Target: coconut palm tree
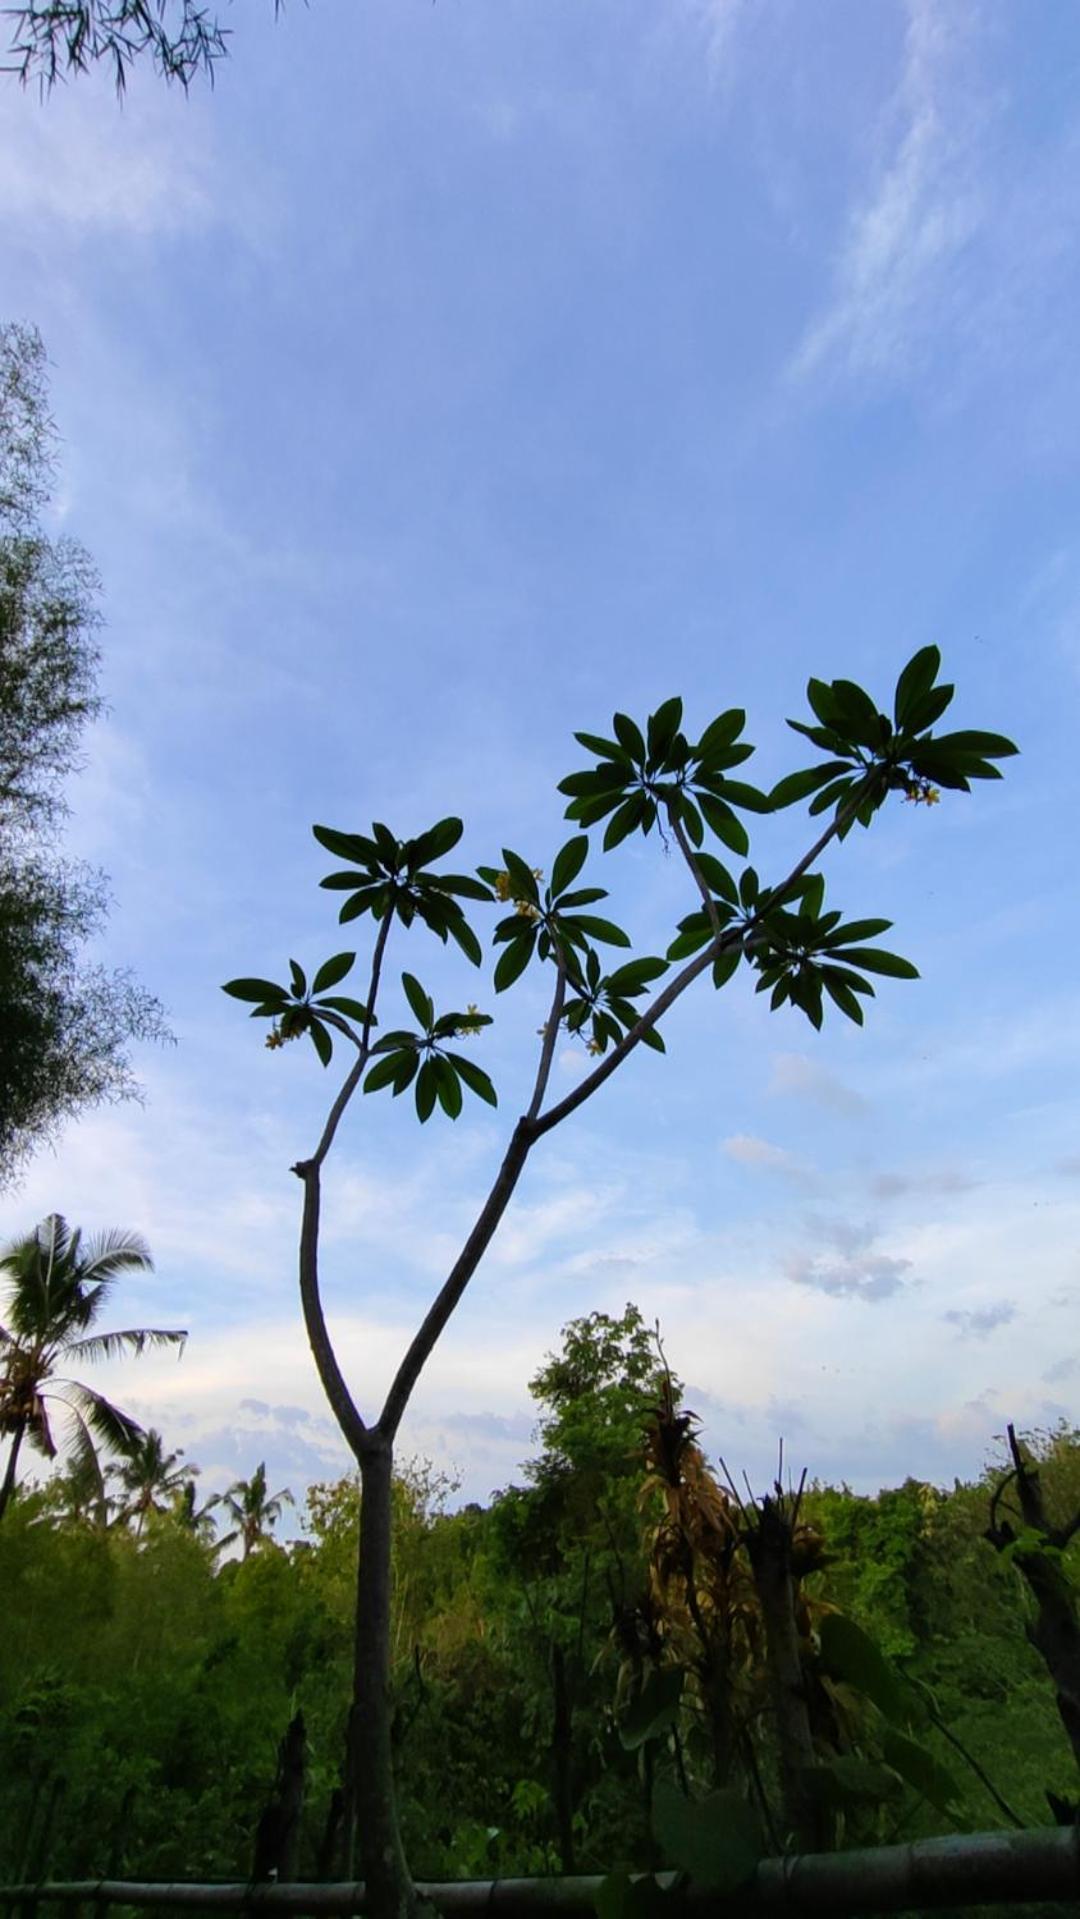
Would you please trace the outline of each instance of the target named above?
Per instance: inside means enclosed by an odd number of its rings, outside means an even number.
[[[18,1458],[24,1440],[48,1460],[58,1452],[49,1406],[60,1406],[70,1432],[73,1461],[84,1465],[104,1501],[104,1482],[98,1455],[99,1446],[128,1452],[143,1433],[134,1419],[65,1370],[129,1352],[139,1355],[149,1346],[184,1346],[185,1331],[144,1328],[99,1332],[94,1329],[116,1279],[122,1272],[152,1270],[151,1256],[141,1237],[114,1229],[89,1240],[53,1213],[28,1236],[0,1251],[0,1284],[8,1289],[5,1322],[0,1325],[0,1435],[11,1442],[0,1494],[1,1520],[15,1488]]]
[[[215,1508],[221,1504],[221,1495],[214,1495],[200,1507],[196,1507],[196,1490],[194,1479],[189,1479],[172,1495],[169,1511],[174,1522],[181,1530],[207,1545],[216,1544],[216,1524],[213,1514]]]
[[[238,1480],[223,1494],[222,1503],[234,1525],[233,1529],[220,1541],[222,1548],[239,1538],[243,1547],[242,1557],[246,1559],[251,1551],[268,1540],[273,1527],[281,1515],[284,1503],[294,1504],[292,1493],[286,1488],[268,1498],[265,1463],[261,1461],[249,1480]]]
[[[148,1513],[167,1511],[173,1499],[190,1483],[194,1492],[193,1479],[200,1469],[192,1464],[183,1465],[183,1448],[166,1454],[161,1433],[152,1428],[140,1434],[123,1452],[122,1458],[106,1470],[119,1489],[120,1518],[125,1522],[135,1519],[136,1536],[141,1535]]]

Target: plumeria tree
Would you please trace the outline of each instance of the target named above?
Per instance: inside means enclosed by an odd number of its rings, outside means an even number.
[[[851,680],[809,681],[810,720],[788,722],[820,755],[766,793],[733,775],[751,757],[743,710],[727,709],[692,738],[678,697],[666,700],[643,726],[616,713],[610,735],[576,734],[591,763],[560,782],[574,832],[544,871],[513,849],[469,874],[443,870],[464,829],[455,817],[405,840],[379,822],[366,834],[315,826],[317,842],[344,864],[321,882],[343,896],[340,922],[371,921],[372,938],[362,999],[340,990],[357,962],[355,951],[336,953],[309,978],[294,960],[284,985],[260,978],[235,979],[224,989],[269,1023],[272,1049],[305,1035],[328,1068],[340,1039],[351,1055],[313,1151],[292,1168],[301,1182],[300,1291],[307,1332],[326,1396],[359,1466],[362,1490],[353,1705],[348,1762],[350,1829],[357,1832],[370,1906],[377,1919],[398,1919],[416,1903],[398,1828],[392,1768],[390,1680],[391,1478],[395,1437],[419,1376],[499,1226],[533,1149],[601,1091],[641,1044],[663,1052],[660,1024],[672,1005],[700,981],[719,989],[745,971],[776,1010],[787,1003],[819,1027],[828,1008],[861,1025],[875,977],[915,978],[913,964],[874,943],[891,925],[885,918],[849,918],[826,904],[821,856],[857,825],[866,829],[892,795],[931,806],[945,789],[968,791],[973,780],[1000,777],[996,761],[1017,751],[1008,739],[987,732],[934,733],[955,689],[939,682],[940,652],[926,646],[902,670],[888,714]],[[381,1027],[389,941],[421,927],[481,966],[484,950],[461,902],[506,908],[494,926],[494,992],[508,991],[530,966],[542,966],[551,984],[533,1084],[471,1230],[403,1357],[376,1416],[363,1414],[330,1339],[319,1286],[321,1174],[355,1094],[411,1093],[419,1121],[460,1116],[467,1093],[496,1106],[492,1080],[456,1043],[491,1023],[475,1006],[440,1012],[414,971],[399,975],[411,1026]],[[586,879],[591,830],[602,825],[605,854],[637,832],[675,844],[685,866],[689,899],[664,956],[632,955],[630,935],[598,909],[608,891]],[[768,882],[751,863],[746,815],[766,814],[805,800],[816,821],[808,848],[786,874]],[[554,1098],[549,1086],[556,1045],[564,1030],[582,1037],[593,1064],[570,1093]]]

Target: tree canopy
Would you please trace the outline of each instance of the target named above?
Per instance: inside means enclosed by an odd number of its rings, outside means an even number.
[[[38,519],[49,501],[55,434],[48,411],[45,348],[36,329],[12,323],[0,327],[0,1185],[10,1182],[26,1157],[71,1118],[100,1102],[138,1095],[128,1052],[132,1041],[164,1036],[161,1005],[125,971],[87,962],[83,949],[107,919],[108,889],[102,872],[62,857],[56,845],[67,810],[63,782],[79,767],[82,730],[99,714],[96,576],[90,557],[74,540],[48,537]]]

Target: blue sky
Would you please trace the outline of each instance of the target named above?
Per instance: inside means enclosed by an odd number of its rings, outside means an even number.
[[[568,1317],[634,1300],[662,1329],[714,1450],[763,1481],[782,1432],[789,1461],[860,1486],[976,1472],[1005,1424],[1075,1419],[1080,1369],[1080,1052],[1075,841],[1080,613],[1075,315],[1080,282],[1080,16],[1040,0],[1021,11],[989,0],[592,0],[313,3],[309,10],[235,9],[231,60],[186,100],[139,74],[122,109],[96,78],[40,99],[8,87],[0,129],[0,307],[43,331],[64,447],[56,524],[88,545],[104,576],[106,718],[72,789],[71,846],[110,872],[117,902],[103,950],[163,997],[178,1044],[139,1061],[148,1104],[100,1112],[71,1128],[0,1207],[5,1237],[49,1211],[144,1232],[159,1268],[116,1312],[192,1329],[187,1355],[102,1370],[100,1379],[221,1483],[266,1457],[275,1484],[328,1476],[346,1463],[305,1347],[294,1282],[299,1190],[287,1167],[313,1145],[336,1080],[298,1047],[271,1055],[218,984],[342,947],[311,822],[362,830],[377,816],[406,834],[457,811],[473,865],[509,843],[543,867],[566,835],[555,783],[582,760],[571,734],[682,693],[691,727],[744,704],[761,785],[804,761],[783,719],[803,715],[806,677],[851,675],[885,698],[909,653],[933,640],[958,686],[956,721],[1011,733],[1024,750],[1003,781],[929,810],[900,805],[829,857],[830,894],[848,910],[889,916],[922,981],[882,984],[865,1031],[767,1013],[744,980],[689,995],[667,1022],[668,1058],[640,1057],[537,1151],[506,1223],[417,1395],[401,1439],[484,1497],[515,1474],[534,1421],[526,1381]],[[414,936],[398,956],[446,1002],[474,999],[499,1016],[475,1053],[498,1081],[501,1107],[419,1129],[403,1102],[361,1101],[326,1180],[325,1275],[334,1325],[362,1407],[369,1411],[471,1221],[526,1092],[544,997],[532,976],[498,1002],[463,962]],[[597,876],[642,951],[660,951],[689,902],[678,868],[652,840],[609,856]],[[757,822],[755,859],[774,875],[809,843],[804,812]],[[583,1063],[568,1042],[555,1069],[568,1089]]]

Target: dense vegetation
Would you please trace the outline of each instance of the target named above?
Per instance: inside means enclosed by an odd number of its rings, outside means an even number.
[[[667,1776],[699,1791],[755,1773],[766,1804],[773,1799],[775,1762],[745,1546],[711,1549],[737,1508],[695,1447],[694,1424],[639,1315],[630,1307],[622,1319],[577,1320],[531,1385],[540,1407],[539,1450],[519,1485],[452,1512],[452,1483],[423,1463],[400,1469],[395,1481],[395,1741],[404,1828],[418,1878],[482,1876],[657,1864],[647,1802]],[[0,1875],[9,1882],[31,1875],[248,1876],[286,1725],[301,1712],[307,1738],[307,1784],[296,1863],[303,1878],[329,1869],[350,1691],[359,1488],[354,1477],[310,1488],[295,1540],[274,1540],[281,1513],[261,1471],[231,1490],[221,1526],[234,1540],[225,1558],[211,1501],[200,1510],[190,1470],[157,1439],[157,1493],[122,1461],[105,1508],[72,1473],[20,1491],[0,1527],[0,1586],[6,1605],[0,1648]],[[846,1778],[844,1797],[824,1804],[835,1844],[1049,1819],[1046,1794],[1075,1795],[1075,1769],[1046,1670],[1024,1632],[1032,1609],[1015,1561],[984,1540],[998,1470],[946,1493],[912,1480],[872,1498],[818,1484],[805,1491],[797,1522],[806,1644],[820,1642],[829,1603],[866,1629],[900,1684],[918,1681],[926,1708],[917,1743],[935,1764],[919,1792],[893,1769],[898,1750],[877,1706],[818,1673],[814,1733]],[[1080,1504],[1080,1432],[1063,1429],[1033,1441],[1049,1509],[1064,1516]],[[1075,1577],[1080,1553],[1074,1540],[1062,1560]]]

